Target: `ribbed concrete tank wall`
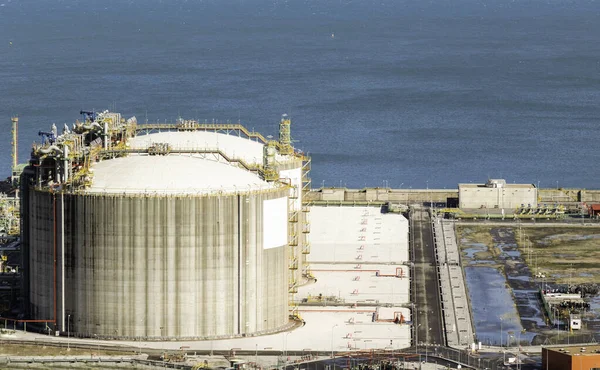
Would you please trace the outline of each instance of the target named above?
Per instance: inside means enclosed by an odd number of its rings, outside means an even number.
[[[67,326],[72,335],[124,338],[187,338],[194,339],[267,333],[280,329],[288,324],[288,245],[273,246],[264,233],[277,226],[264,225],[272,219],[287,218],[287,203],[288,189],[283,187],[244,193],[192,195],[108,194],[91,194],[53,193],[31,189],[27,193],[24,237],[29,275],[29,306],[32,319],[56,319],[60,329],[65,331]]]

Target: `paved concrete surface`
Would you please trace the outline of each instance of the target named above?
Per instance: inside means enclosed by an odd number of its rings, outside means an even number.
[[[445,344],[441,307],[439,282],[437,273],[431,220],[427,210],[415,207],[411,207],[411,241],[414,253],[414,269],[413,300],[415,304],[416,316],[414,324],[416,328],[415,339],[417,346],[422,343],[437,344]]]
[[[408,222],[404,216],[397,214],[382,214],[379,207],[312,206],[310,214],[311,222],[311,252],[308,258],[311,263],[327,263],[362,264],[368,263],[391,264],[405,264],[409,261],[408,248]]]
[[[409,301],[409,289],[410,281],[408,277],[408,267],[395,265],[363,265],[359,268],[354,265],[313,265],[311,271],[318,281],[300,289],[297,297],[312,301],[318,301],[319,294],[332,304],[335,300],[341,303],[390,304],[401,305]],[[405,277],[396,277],[397,273],[403,273]]]
[[[450,346],[456,347],[468,345],[474,341],[474,336],[469,301],[466,289],[465,281],[460,263],[460,254],[456,240],[456,236],[454,230],[454,222],[438,218],[435,218],[433,222],[437,260],[437,265],[439,272],[439,279],[441,286],[442,302],[447,343]]]
[[[317,281],[299,288],[297,298],[301,303],[300,312],[308,327],[310,321],[318,322],[322,332],[324,327],[331,331],[331,340],[335,351],[353,349],[398,349],[410,346],[410,325],[393,323],[396,318],[410,322],[410,310],[405,307],[409,301],[410,273],[408,263],[408,221],[400,214],[382,214],[379,207],[362,207],[316,206],[311,208],[311,253],[308,257],[312,273]],[[328,348],[324,342],[318,348]],[[310,347],[316,349],[318,341]]]

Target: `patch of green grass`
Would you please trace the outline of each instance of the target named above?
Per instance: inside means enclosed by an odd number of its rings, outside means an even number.
[[[539,227],[531,228],[515,228],[515,237],[523,258],[534,273],[538,271],[543,273],[549,278],[559,283],[571,283],[575,284],[596,282],[600,281],[600,229],[582,228]]]
[[[493,252],[492,254],[489,250],[487,251],[476,252],[474,255],[476,261],[477,260],[482,261],[489,260],[493,260],[494,256]]]
[[[456,229],[459,250],[462,251],[462,258],[467,260],[465,250],[473,247],[473,244],[481,244],[485,246],[486,250],[477,252],[474,254],[475,260],[492,259],[499,254],[495,247],[494,249],[492,236],[491,236],[489,227],[482,227],[464,226],[458,225]]]

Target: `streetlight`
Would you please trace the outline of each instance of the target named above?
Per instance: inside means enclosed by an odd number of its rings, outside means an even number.
[[[366,351],[367,347],[367,342],[372,342],[372,340],[368,339],[364,339],[363,342],[364,348]],[[334,365],[335,367],[335,362]]]
[[[520,363],[520,352],[521,348],[520,343],[520,331],[518,331],[517,334],[517,369],[519,369],[521,368]]]
[[[557,340],[557,344],[560,337],[559,333],[560,325],[559,314],[558,307],[556,307],[554,308],[555,312],[555,322],[556,326]]]
[[[418,352],[418,316],[416,308],[414,303],[412,303],[412,306],[413,310],[412,314],[414,317],[414,322],[413,326],[415,335],[415,344],[416,352]],[[413,277],[414,279],[414,275],[413,273]]]
[[[501,322],[500,339],[500,347],[502,347],[502,343],[503,339],[502,340],[503,334],[503,321],[502,317],[499,317],[499,318]]]
[[[94,338],[95,336],[97,343],[96,341],[97,347],[97,351],[99,354],[99,338],[97,334],[94,334]],[[141,349],[140,352],[141,354]]]
[[[337,326],[338,328],[338,324],[334,324],[336,325],[332,326],[331,333],[331,358],[334,359],[334,341],[333,343],[334,337],[334,330]],[[335,370],[335,360],[333,360],[333,366]]]
[[[287,336],[292,332],[286,332],[284,336],[284,346],[283,350],[284,358],[284,367],[287,367]]]
[[[70,349],[70,325],[69,327],[70,320],[70,316],[72,315],[68,314],[67,325],[68,339],[67,343],[68,347],[68,352]]]

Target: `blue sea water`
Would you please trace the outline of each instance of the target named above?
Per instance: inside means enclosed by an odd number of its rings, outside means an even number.
[[[598,177],[600,120],[600,2],[589,0],[432,0],[428,1],[310,0],[299,1],[261,0],[88,0],[32,1],[0,0],[0,176],[10,174],[10,115],[20,115],[19,154],[23,162],[39,130],[75,120],[80,109],[113,109],[151,122],[179,117],[240,122],[261,132],[275,135],[281,113],[292,115],[294,145],[313,155],[313,185],[380,186],[385,180],[393,187],[456,187],[457,182],[484,181],[489,177],[502,177],[508,181],[536,183],[545,186],[600,188]]]

